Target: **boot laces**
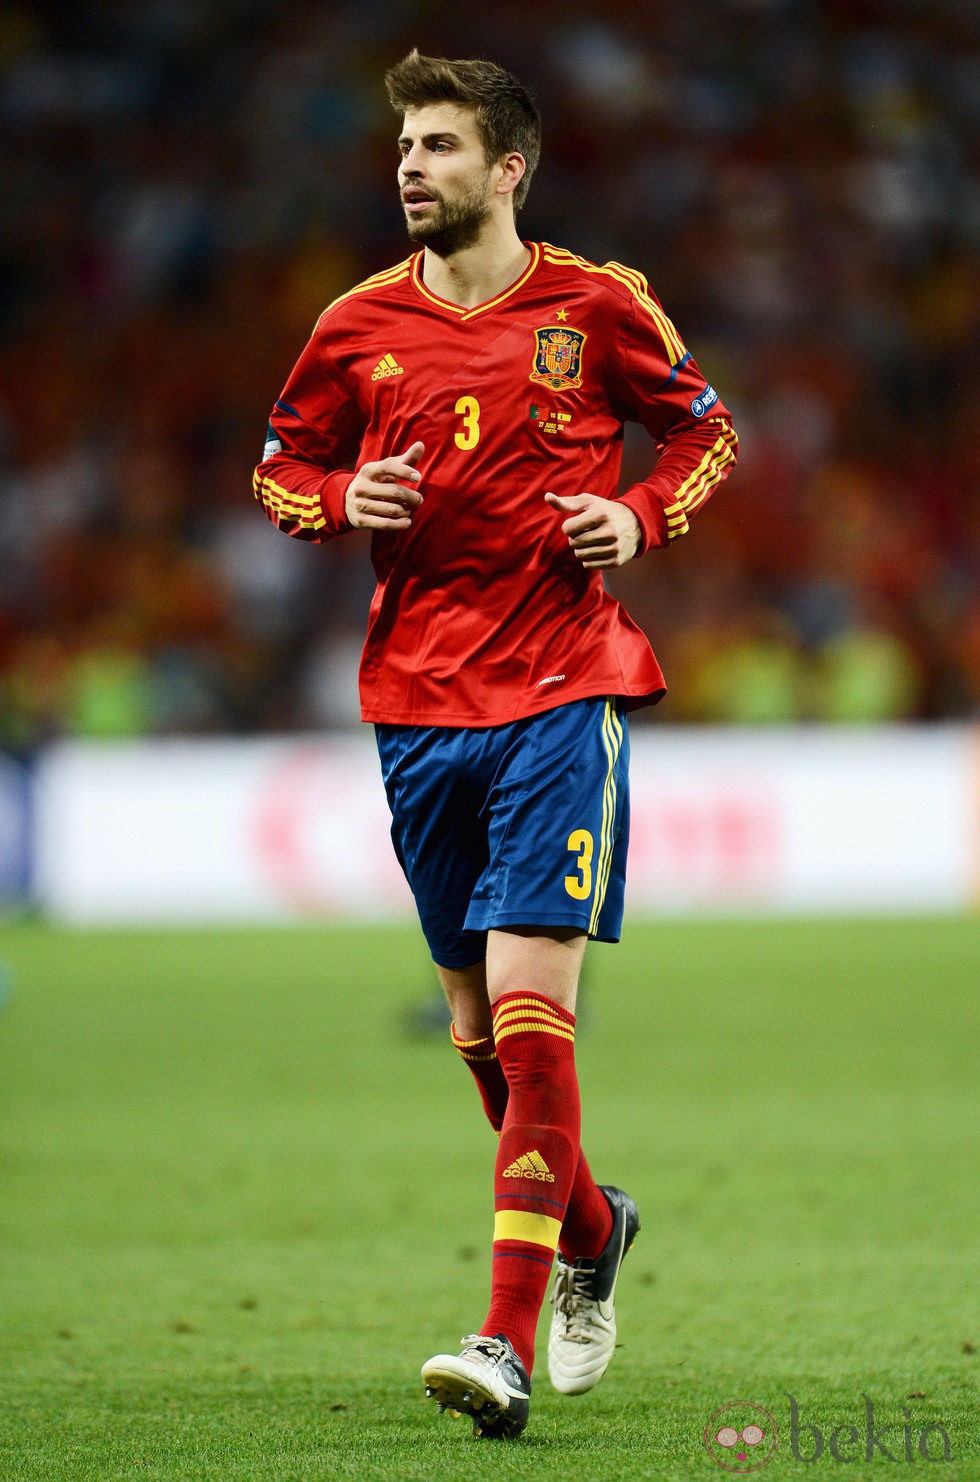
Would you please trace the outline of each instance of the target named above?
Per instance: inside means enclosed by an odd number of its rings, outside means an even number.
[[[490,1366],[500,1365],[511,1357],[511,1351],[508,1343],[491,1336],[472,1334],[462,1337],[460,1342],[464,1351]]]
[[[566,1341],[579,1342],[589,1341],[592,1311],[596,1305],[592,1290],[592,1279],[595,1275],[594,1268],[560,1264],[557,1273],[553,1298],[554,1307],[564,1321],[563,1337]]]

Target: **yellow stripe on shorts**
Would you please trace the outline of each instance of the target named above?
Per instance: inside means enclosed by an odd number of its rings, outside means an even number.
[[[616,778],[616,768],[623,738],[623,726],[612,700],[606,699],[602,726],[602,738],[607,757],[607,772],[603,791],[600,848],[595,877],[595,891],[589,929],[590,933],[595,933],[604,901],[612,864],[617,795]]]

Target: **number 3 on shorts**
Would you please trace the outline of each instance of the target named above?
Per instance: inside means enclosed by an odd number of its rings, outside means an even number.
[[[570,834],[567,846],[569,851],[577,856],[575,863],[578,871],[578,875],[567,875],[564,880],[566,892],[575,899],[584,900],[590,896],[592,889],[592,861],[594,849],[594,842],[591,833],[584,829],[577,829]]]

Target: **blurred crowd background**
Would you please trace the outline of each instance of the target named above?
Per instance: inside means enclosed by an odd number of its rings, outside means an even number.
[[[251,0],[73,0],[73,4],[0,4],[0,111],[5,175],[0,211],[0,746],[23,753],[54,737],[243,732],[349,726],[356,722],[355,670],[372,582],[362,534],[312,548],[274,532],[250,494],[269,410],[320,311],[337,293],[408,254],[395,187],[397,123],[383,95],[383,70],[408,50],[494,57],[531,85],[545,119],[545,153],[520,222],[523,235],[641,268],[735,416],[742,441],[741,463],[684,540],[627,568],[611,582],[651,635],[672,691],[648,722],[863,722],[974,717],[980,712],[980,382],[978,378],[980,13],[968,0],[731,0],[530,7],[523,3],[255,3]],[[653,454],[644,433],[627,438],[623,484],[646,474]]]

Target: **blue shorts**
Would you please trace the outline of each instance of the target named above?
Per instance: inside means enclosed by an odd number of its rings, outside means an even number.
[[[392,821],[391,838],[415,899],[426,939],[435,963],[448,968],[466,968],[485,957],[487,930],[512,926],[574,927],[599,940],[618,941],[622,923],[629,812],[628,789],[629,742],[626,718],[611,699],[596,698],[571,703],[515,722],[485,729],[376,725],[377,742]]]

